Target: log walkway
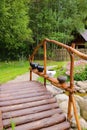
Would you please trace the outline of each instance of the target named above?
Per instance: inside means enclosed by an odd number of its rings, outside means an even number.
[[[11,122],[16,125],[15,128],[15,130],[69,130],[70,128],[70,124],[66,119],[65,115],[63,114],[61,110],[58,106],[58,104],[56,100],[53,96],[44,86],[44,85],[38,82],[34,81],[27,81],[23,82],[11,83],[4,84],[0,86],[0,130],[3,130],[4,127],[7,130],[12,130],[11,127]]]

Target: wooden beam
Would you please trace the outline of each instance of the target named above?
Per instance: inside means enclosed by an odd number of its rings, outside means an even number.
[[[3,126],[2,117],[2,112],[0,110],[0,130],[3,130]]]

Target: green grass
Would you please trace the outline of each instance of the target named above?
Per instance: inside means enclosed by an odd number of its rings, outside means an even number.
[[[17,76],[26,73],[24,72],[28,72],[29,65],[28,61],[17,61],[13,62],[7,62],[9,63],[5,62],[0,62],[0,84],[4,83],[15,78]]]
[[[15,126],[16,126],[14,122],[11,120],[11,130],[15,130]],[[3,130],[8,130],[4,128]]]
[[[0,84],[6,83],[8,81],[13,79],[19,75],[21,75],[29,71],[29,62],[27,61],[16,61],[12,62],[7,62],[9,63],[5,62],[0,62]],[[47,66],[51,66],[56,65],[61,66],[62,63],[63,65],[63,62],[49,61],[48,59],[47,64]],[[35,61],[36,62],[42,65],[43,65],[43,60],[41,61],[37,61],[39,60]]]
[[[58,61],[51,61],[49,62],[48,60],[47,65],[47,66],[51,66],[58,65],[56,67],[52,68],[52,70],[56,70],[56,73],[54,77],[57,77],[61,75],[64,75],[65,71],[63,68],[66,64],[67,62],[62,61],[64,62],[60,61],[56,62]],[[40,82],[44,82],[44,78],[43,77],[39,77],[38,80]],[[49,82],[48,80],[47,82]]]

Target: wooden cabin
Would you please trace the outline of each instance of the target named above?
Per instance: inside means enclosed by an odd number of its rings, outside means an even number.
[[[75,40],[74,41],[76,48],[76,49],[87,48],[86,41],[87,43],[87,29],[84,29],[86,30],[75,35]]]

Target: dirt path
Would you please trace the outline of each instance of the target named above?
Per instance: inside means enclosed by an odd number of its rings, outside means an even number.
[[[7,82],[12,83],[24,81],[29,81],[30,77],[29,72],[28,72],[24,74],[16,77],[16,78]],[[36,80],[38,77],[39,76],[33,73],[33,80]]]
[[[7,82],[12,83],[24,81],[29,81],[30,77],[30,76],[29,72],[28,72],[24,74],[16,77],[16,78]],[[36,80],[38,77],[38,75],[33,73],[33,80]],[[48,66],[47,69],[51,69],[55,67],[57,65],[53,66]]]

